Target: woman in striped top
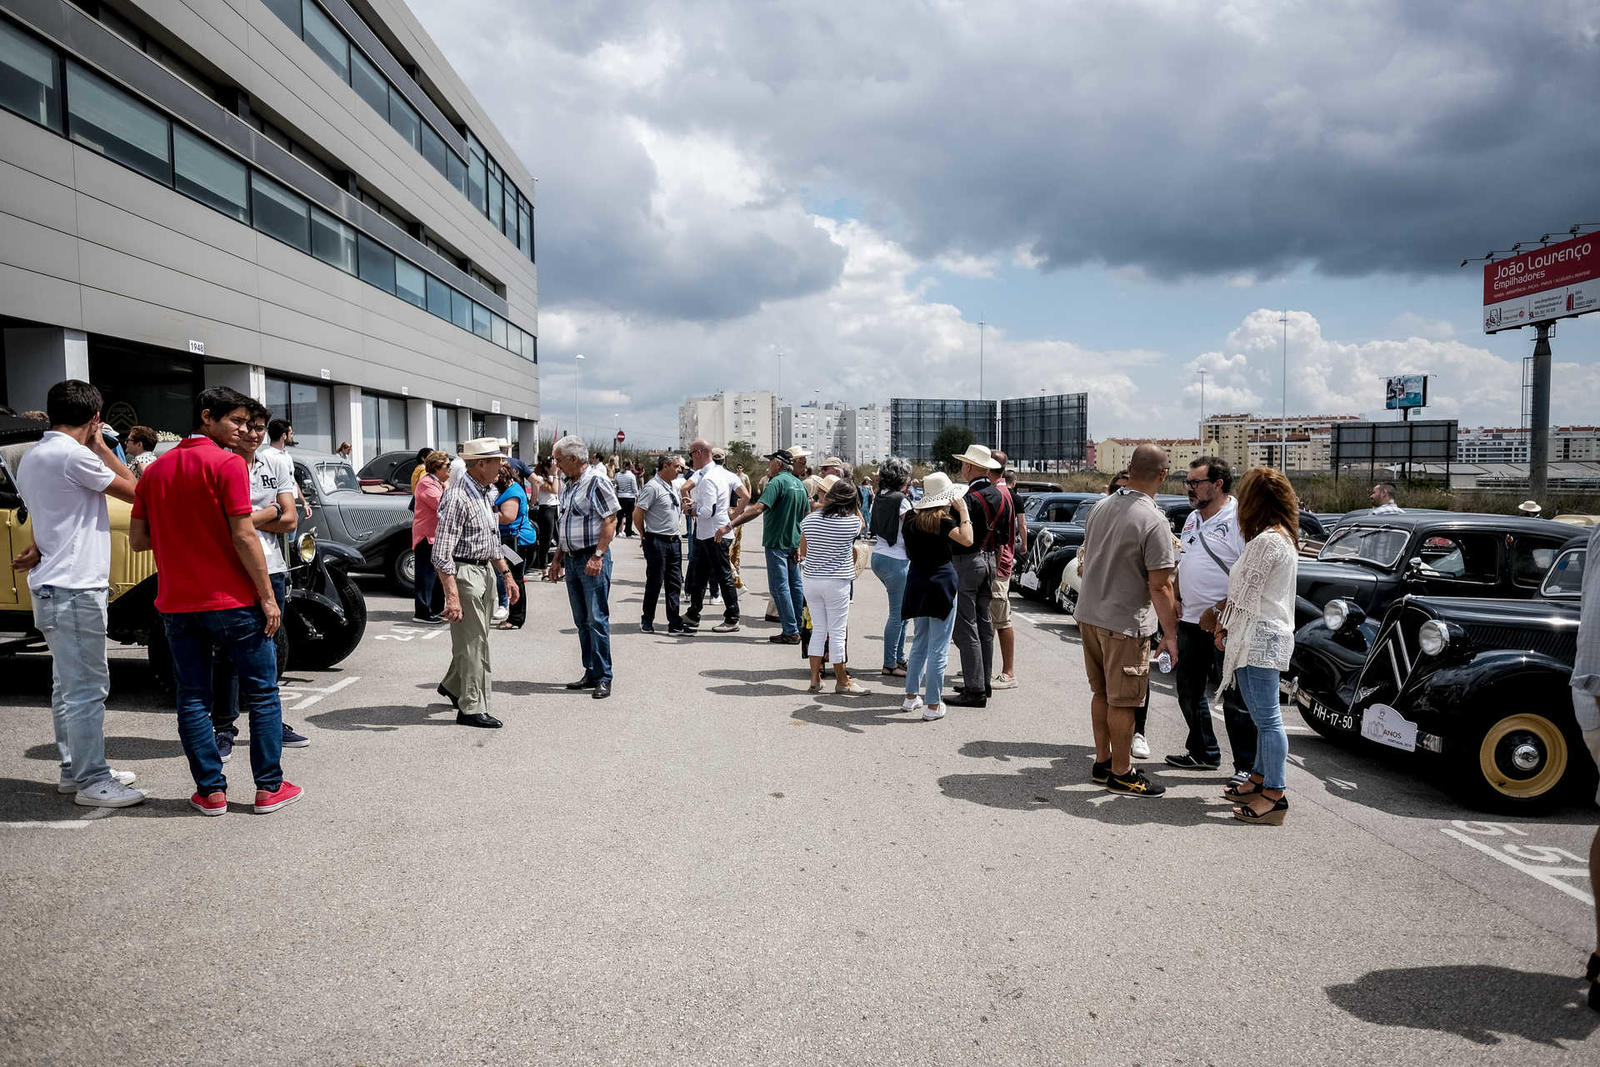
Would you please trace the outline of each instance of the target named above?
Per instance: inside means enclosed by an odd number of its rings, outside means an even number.
[[[839,479],[827,490],[820,507],[802,519],[799,552],[804,597],[811,616],[812,633],[808,650],[811,678],[809,692],[820,692],[824,644],[835,675],[837,693],[865,694],[870,691],[849,678],[845,664],[846,633],[852,584],[855,577],[853,545],[863,526],[856,489],[847,479]]]

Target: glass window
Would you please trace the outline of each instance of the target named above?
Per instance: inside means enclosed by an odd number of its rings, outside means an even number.
[[[519,249],[526,255],[531,255],[532,243],[532,221],[531,212],[524,207],[519,209],[518,244]]]
[[[448,150],[442,138],[429,126],[423,125],[421,129],[421,149],[422,153],[429,163],[442,175],[448,176],[448,166],[447,162]]]
[[[389,120],[392,127],[415,148],[419,148],[420,122],[416,111],[392,85],[389,89]]]
[[[311,208],[312,253],[319,259],[334,266],[348,274],[356,274],[357,267],[356,263],[357,249],[355,231],[348,225],[317,208]]]
[[[452,290],[451,311],[450,319],[456,326],[468,330],[472,330],[472,301],[459,291]]]
[[[492,224],[498,229],[502,228],[504,191],[500,178],[496,175],[492,175],[489,180],[488,193],[488,216]]]
[[[72,139],[165,184],[171,185],[170,146],[169,142],[170,124],[166,118],[108,82],[73,63],[68,63],[67,70],[69,125]]]
[[[480,211],[486,213],[487,209],[485,202],[486,180],[485,166],[481,157],[475,154],[469,159],[468,170],[468,187],[467,192],[468,198]]]
[[[466,162],[452,151],[449,151],[447,161],[447,179],[465,196],[468,192]]]
[[[453,453],[462,441],[457,435],[458,428],[457,409],[452,407],[435,406],[434,411],[435,448]]]
[[[293,423],[298,446],[313,451],[332,452],[334,445],[332,438],[332,395],[330,387],[304,382],[268,377],[266,381],[266,404],[274,417],[286,417]]]
[[[380,451],[378,430],[380,418],[379,411],[379,396],[363,393],[361,398],[362,416],[360,452],[358,457],[352,457],[353,462],[365,464],[376,458]]]
[[[521,330],[514,325],[508,322],[506,326],[506,332],[507,336],[505,346],[507,350],[515,354],[520,354],[522,343],[521,337],[522,335]]]
[[[507,341],[507,323],[500,316],[491,314],[491,327],[490,338],[493,343],[502,348],[506,347]]]
[[[483,306],[474,302],[472,306],[472,328],[473,332],[486,339],[490,338],[492,333],[491,318],[491,313]]]
[[[358,234],[358,255],[359,275],[361,279],[389,293],[395,293],[395,266],[396,258],[393,252],[363,234]]]
[[[302,23],[301,0],[265,0],[266,5],[299,36],[302,32]]]
[[[350,82],[350,51],[348,39],[338,25],[311,0],[303,0],[303,39],[345,82]]]
[[[62,131],[59,65],[54,50],[36,41],[7,23],[0,21],[0,105],[22,116],[59,132]]]
[[[525,358],[532,362],[537,363],[537,339],[535,335],[528,333],[524,333],[523,338],[523,349],[522,353]]]
[[[350,54],[351,64],[351,84],[358,94],[381,115],[387,117],[389,87],[384,75],[358,50],[352,49]]]
[[[426,305],[429,312],[447,321],[451,319],[451,289],[447,284],[430,274],[426,278]]]
[[[378,453],[407,450],[407,406],[405,398],[381,395],[378,399]]]
[[[396,257],[395,264],[396,295],[418,307],[426,307],[427,296],[426,289],[427,274],[408,260]]]
[[[310,252],[309,206],[305,200],[257,172],[251,172],[252,217],[255,228],[304,252]]]
[[[249,191],[249,172],[242,163],[184,128],[174,126],[173,140],[175,183],[177,190],[246,224],[250,222]]]

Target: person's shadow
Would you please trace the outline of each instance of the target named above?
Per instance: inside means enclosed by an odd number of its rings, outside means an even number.
[[[1577,957],[1572,976],[1527,972],[1492,965],[1472,964],[1391,969],[1369,972],[1353,982],[1330,986],[1325,989],[1331,1003],[1367,1023],[1451,1033],[1479,1045],[1498,1045],[1506,1035],[1561,1049],[1561,1042],[1584,1042],[1600,1028],[1600,1013],[1588,1008]]]

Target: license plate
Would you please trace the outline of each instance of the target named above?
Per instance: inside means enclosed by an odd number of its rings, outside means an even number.
[[[1019,584],[1024,588],[1031,590],[1037,590],[1039,587],[1039,580],[1036,574],[1030,572],[1022,575],[1019,580]]]
[[[1363,737],[1388,746],[1411,752],[1416,751],[1418,731],[1417,724],[1407,719],[1393,707],[1382,704],[1372,704],[1364,713],[1361,731]]]
[[[1355,731],[1355,716],[1347,712],[1338,712],[1301,693],[1299,699],[1305,714],[1319,722],[1335,730],[1350,732]]]

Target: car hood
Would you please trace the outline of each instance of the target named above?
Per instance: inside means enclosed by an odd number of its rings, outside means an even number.
[[[323,495],[324,510],[336,510],[345,527],[353,537],[365,542],[402,528],[410,529],[413,515],[408,506],[412,498],[407,494],[373,494],[354,492],[337,492]]]
[[[1311,560],[1303,560],[1299,563],[1297,584],[1298,592],[1320,606],[1335,598],[1352,599],[1364,608],[1370,608],[1374,591],[1381,576],[1370,568],[1358,564]]]
[[[1499,626],[1576,626],[1580,613],[1580,602],[1575,600],[1409,597],[1408,602],[1424,608],[1436,617],[1468,626],[1480,625]]]

